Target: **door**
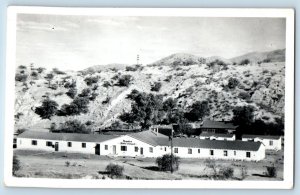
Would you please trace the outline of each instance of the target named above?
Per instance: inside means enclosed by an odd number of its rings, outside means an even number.
[[[59,151],[59,146],[58,142],[55,142],[55,151]]]
[[[100,155],[100,144],[96,144],[95,149],[95,153],[96,155]]]
[[[143,148],[141,146],[140,150],[140,154],[143,155]]]
[[[113,153],[115,156],[116,152],[116,145],[113,145]]]

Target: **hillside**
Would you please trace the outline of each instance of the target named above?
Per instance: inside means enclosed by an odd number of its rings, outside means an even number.
[[[134,89],[149,93],[162,94],[164,99],[171,97],[177,99],[182,108],[186,108],[197,100],[209,100],[210,115],[206,117],[215,120],[230,120],[232,117],[232,110],[235,106],[248,105],[252,105],[256,108],[255,117],[266,122],[274,122],[276,118],[282,118],[284,111],[284,80],[285,64],[282,60],[282,51],[275,51],[259,55],[247,54],[243,57],[260,56],[266,56],[272,59],[271,62],[263,63],[253,63],[242,66],[237,66],[232,64],[226,65],[226,68],[212,68],[206,64],[206,59],[192,55],[186,54],[175,54],[160,60],[147,66],[131,66],[131,69],[126,68],[126,65],[117,65],[112,68],[97,66],[83,71],[75,72],[66,72],[45,70],[41,72],[38,71],[38,67],[18,67],[16,71],[17,75],[29,75],[25,80],[19,79],[16,83],[15,118],[16,120],[15,129],[24,128],[35,130],[48,129],[53,121],[58,124],[70,119],[78,119],[83,122],[90,121],[93,130],[110,126],[112,122],[117,121],[120,114],[131,110],[131,100],[125,97]],[[43,119],[33,111],[40,106],[43,100],[48,97],[58,103],[60,109],[63,104],[69,104],[74,100],[66,94],[69,90],[67,84],[76,81],[76,85],[77,95],[88,88],[95,97],[88,103],[88,112],[70,116],[54,116],[50,119]],[[120,86],[116,84],[122,75],[129,75],[133,78],[128,86]],[[151,85],[155,82],[160,82],[162,86],[158,92],[151,91]],[[228,82],[231,77],[235,79],[239,82],[233,87],[228,87]],[[50,81],[50,89],[49,83],[45,78],[51,71],[55,77]],[[91,77],[96,79],[95,83],[87,84],[86,79]],[[280,62],[272,62],[275,58]],[[234,59],[241,59],[240,56]],[[220,56],[216,59],[222,59]]]
[[[245,59],[249,59],[251,63],[252,62],[255,63],[264,61],[265,60],[269,61],[270,62],[284,62],[285,60],[285,49],[280,49],[282,50],[277,50],[265,52],[254,52],[248,53],[244,55],[229,59],[233,62],[239,63],[243,60]]]

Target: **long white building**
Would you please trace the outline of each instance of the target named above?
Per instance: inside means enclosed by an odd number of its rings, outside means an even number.
[[[76,152],[90,154],[109,156],[151,157],[157,157],[171,153],[171,141],[168,137],[157,132],[150,131],[146,131],[119,136],[98,134],[84,134],[62,133],[55,133],[28,131],[26,131],[17,137],[17,148],[24,149],[69,152]],[[230,141],[218,140],[204,140],[197,138],[172,138],[173,148],[173,153],[177,156],[183,158],[203,158],[237,160],[258,161],[265,158],[265,146],[259,142]]]

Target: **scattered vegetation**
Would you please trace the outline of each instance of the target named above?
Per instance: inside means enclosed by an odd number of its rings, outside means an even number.
[[[87,124],[82,123],[78,120],[69,120],[63,123],[58,124],[60,125],[52,125],[51,131],[53,132],[60,133],[76,133],[87,134],[91,133],[91,129],[90,129],[85,125]]]
[[[118,82],[116,84],[117,86],[121,86],[122,88],[122,86],[127,87],[129,86],[131,81],[132,81],[132,76],[130,75],[122,75],[122,76],[118,78]]]
[[[21,165],[20,161],[17,156],[13,156],[13,164],[12,173],[15,177],[16,176],[16,172],[20,170],[21,169]]]
[[[66,96],[67,94],[70,98],[74,99],[77,93],[77,89],[75,88],[71,88],[66,92]]]
[[[57,113],[58,108],[58,104],[54,101],[48,98],[43,101],[41,106],[36,108],[35,111],[35,113],[39,115],[42,119],[49,119],[49,121],[51,117]]]
[[[26,74],[21,74],[17,73],[15,77],[15,81],[22,82],[26,82],[28,77],[28,75]]]
[[[241,61],[240,61],[239,65],[246,65],[250,64],[250,60],[249,59],[245,59]]]
[[[151,86],[151,91],[159,92],[162,86],[161,82],[154,82]]]
[[[99,81],[99,77],[95,76],[94,77],[92,76],[88,77],[87,76],[84,80],[88,86],[92,86],[90,85],[97,83]]]
[[[65,75],[66,73],[62,71],[61,72],[58,68],[54,68],[52,69],[53,73],[60,75]]]
[[[228,85],[228,88],[233,89],[237,86],[239,85],[239,80],[236,78],[231,77],[230,79],[229,77],[228,83],[227,87]]]

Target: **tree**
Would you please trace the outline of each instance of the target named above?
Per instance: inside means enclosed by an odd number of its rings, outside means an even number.
[[[51,131],[55,132],[64,133],[76,133],[87,134],[91,133],[91,129],[87,128],[86,125],[77,120],[69,120],[64,123],[62,123],[56,128],[55,126],[54,129]]]
[[[99,81],[99,77],[95,76],[96,77],[86,77],[84,80],[88,86],[92,86],[91,85],[98,82]]]
[[[81,94],[77,95],[80,97],[89,97],[91,92],[92,91],[88,88],[86,88],[82,90]]]
[[[48,81],[49,89],[50,87],[51,81],[53,80],[54,76],[52,73],[47,74],[44,78]]]
[[[197,101],[191,105],[191,108],[189,112],[185,113],[185,117],[190,121],[198,121],[200,119],[202,120],[203,117],[209,114],[209,106],[208,101]]]
[[[238,106],[233,109],[233,119],[232,119],[234,123],[235,124],[239,126],[237,130],[237,137],[239,137],[250,128],[254,121],[254,107],[252,106]]]
[[[39,115],[42,119],[49,119],[49,121],[51,117],[56,114],[58,109],[57,110],[58,104],[56,102],[47,98],[43,101],[41,106],[36,108],[35,111],[35,113]]]
[[[158,166],[159,170],[164,171],[171,171],[173,167],[173,171],[177,171],[179,168],[179,157],[178,157],[174,155],[168,154],[166,154],[161,157],[158,157],[156,160],[156,162]]]
[[[228,86],[230,89],[234,89],[239,83],[239,80],[236,78],[230,77],[232,78],[229,78],[228,82]]]
[[[16,172],[20,170],[21,168],[20,161],[17,156],[13,156],[13,167],[12,172],[14,176],[16,176]]]
[[[24,82],[27,80],[28,76],[27,74],[21,74],[17,73],[15,76],[15,81]]]

